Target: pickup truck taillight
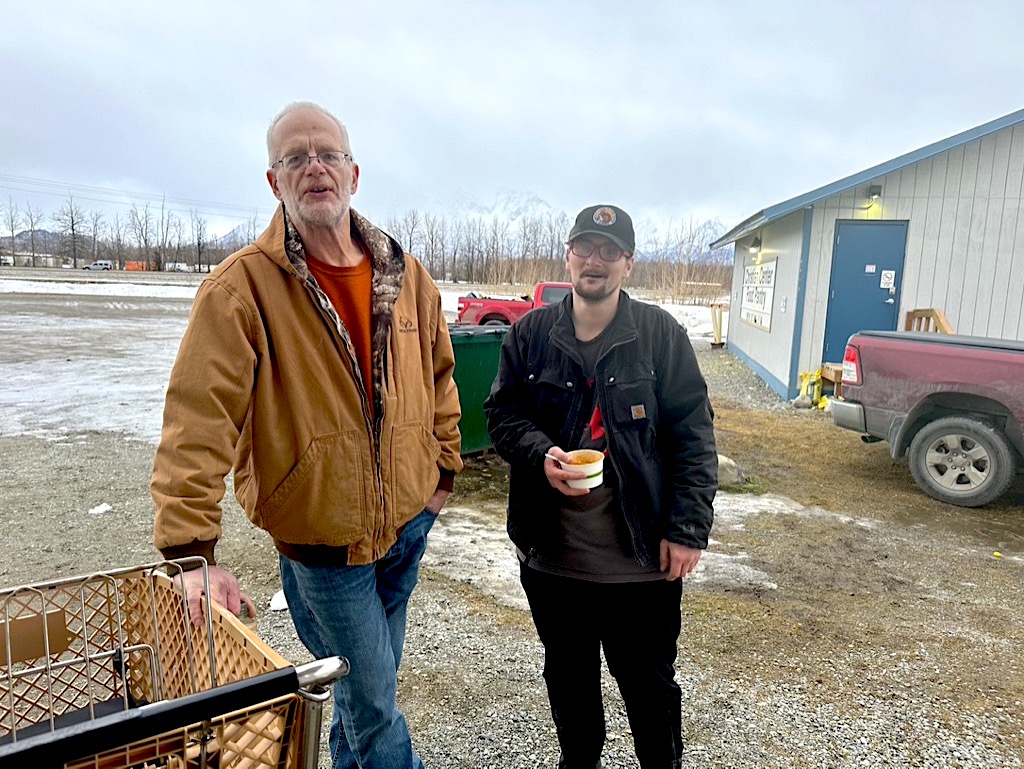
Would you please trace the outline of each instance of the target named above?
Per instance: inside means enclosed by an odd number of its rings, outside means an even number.
[[[848,344],[846,348],[843,363],[843,368],[842,383],[856,386],[861,384],[861,369],[858,348]]]

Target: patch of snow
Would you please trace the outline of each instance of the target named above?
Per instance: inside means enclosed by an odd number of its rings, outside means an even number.
[[[88,514],[94,516],[100,516],[106,513],[111,511],[113,509],[111,505],[107,503],[101,503],[101,504],[92,508],[88,509]]]

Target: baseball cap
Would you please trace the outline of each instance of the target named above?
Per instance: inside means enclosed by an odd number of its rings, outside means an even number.
[[[576,218],[575,223],[568,237],[568,242],[572,242],[576,238],[585,234],[598,234],[608,238],[625,251],[633,252],[635,248],[635,239],[632,221],[628,214],[618,207],[610,205],[595,205],[583,209]]]

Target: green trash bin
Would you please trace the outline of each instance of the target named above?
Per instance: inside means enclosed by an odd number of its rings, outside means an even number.
[[[497,372],[501,344],[509,326],[454,325],[449,328],[454,350],[455,362],[454,378],[458,388],[462,415],[459,424],[462,440],[461,454],[466,455],[480,452],[493,446],[487,430],[483,406]]]

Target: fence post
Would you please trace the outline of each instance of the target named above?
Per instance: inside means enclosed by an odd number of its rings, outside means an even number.
[[[710,304],[713,333],[712,349],[721,349],[724,345],[721,338],[723,311],[723,305],[720,303],[712,303]]]

